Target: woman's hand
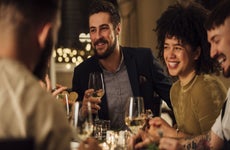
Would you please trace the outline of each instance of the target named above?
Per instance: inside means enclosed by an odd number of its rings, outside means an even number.
[[[155,117],[153,118],[149,121],[150,127],[155,128],[149,131],[151,135],[156,135],[154,136],[158,135],[162,137],[162,136],[171,137],[177,137],[177,132],[175,128],[174,128],[170,125],[163,119],[159,117]]]
[[[161,137],[158,148],[161,150],[184,150],[184,147],[180,144],[178,140],[172,138],[168,138],[164,137],[162,139]]]
[[[154,143],[154,137],[147,132],[140,129],[136,135],[134,135],[128,139],[128,149],[140,149],[146,147],[151,144]]]

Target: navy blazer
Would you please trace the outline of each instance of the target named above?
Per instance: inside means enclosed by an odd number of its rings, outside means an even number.
[[[155,59],[152,53],[150,48],[139,48],[121,47],[124,57],[124,62],[126,66],[132,90],[134,96],[142,96],[144,99],[145,109],[151,109],[154,113],[159,110],[160,104],[162,99],[167,103],[170,108],[171,104],[169,96],[170,90],[172,83],[170,78],[165,74],[163,69],[156,58]],[[72,83],[72,90],[77,92],[79,95],[78,100],[83,100],[84,93],[88,88],[88,80],[90,72],[103,72],[99,65],[98,60],[95,56],[93,56],[86,60],[76,67],[75,66],[74,73]],[[100,106],[101,106],[101,110],[99,112],[99,118],[104,119],[109,119],[108,109],[107,105],[106,90],[105,94],[102,98]],[[160,98],[156,97],[154,93],[158,94]]]

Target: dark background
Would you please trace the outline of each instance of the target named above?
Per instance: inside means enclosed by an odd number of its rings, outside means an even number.
[[[57,43],[56,47],[59,47],[83,49],[85,45],[79,42],[79,37],[78,37],[80,33],[88,33],[88,10],[90,3],[94,0],[63,0],[62,11],[62,24],[59,33],[58,43]],[[214,8],[215,7],[217,3],[218,3],[224,0],[194,0],[199,3],[200,3],[206,8],[210,10]],[[118,7],[118,5],[117,0],[107,0],[110,1]]]

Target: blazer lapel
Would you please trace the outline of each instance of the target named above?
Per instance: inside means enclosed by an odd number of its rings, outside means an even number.
[[[129,53],[128,49],[126,48],[121,48],[124,56],[124,60],[127,70],[129,78],[133,93],[134,96],[140,96],[140,91],[139,87],[138,74],[135,61]]]

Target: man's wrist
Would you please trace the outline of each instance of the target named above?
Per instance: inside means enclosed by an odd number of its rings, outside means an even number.
[[[80,108],[79,113],[79,118],[78,118],[80,122],[83,122],[85,118],[83,112],[82,108]]]

